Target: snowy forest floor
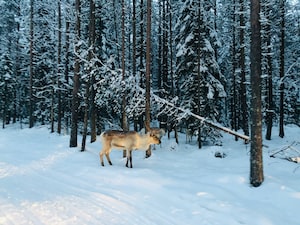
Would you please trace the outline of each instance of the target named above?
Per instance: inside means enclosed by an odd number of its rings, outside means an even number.
[[[223,146],[206,146],[199,150],[195,142],[185,144],[185,135],[180,134],[180,145],[176,144],[174,139],[163,137],[161,146],[157,146],[150,158],[144,159],[145,151],[133,151],[133,169],[126,168],[121,151],[112,151],[111,158],[114,166],[109,166],[107,162],[105,167],[100,166],[98,154],[101,148],[101,142],[87,143],[87,152],[80,152],[78,148],[69,149],[69,136],[51,134],[45,126],[28,129],[21,129],[16,125],[11,125],[4,129],[0,129],[0,225],[16,224],[21,225],[37,224],[62,225],[104,224],[111,225],[117,224],[144,225],[156,224],[163,225],[235,225],[239,224],[260,225],[297,225],[300,221],[300,164],[277,158],[270,158],[270,154],[298,140],[300,136],[300,128],[296,126],[286,126],[286,135],[284,139],[274,136],[272,141],[263,141],[269,147],[264,149],[264,170],[265,180],[261,187],[254,188],[249,185],[249,156],[250,146],[240,141],[236,142],[232,136],[224,134]],[[225,158],[215,158],[215,152],[227,153]]]

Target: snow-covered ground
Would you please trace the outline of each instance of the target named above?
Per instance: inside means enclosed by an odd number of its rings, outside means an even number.
[[[50,133],[46,126],[30,129],[20,129],[16,126],[11,126],[0,130],[0,225],[20,224],[50,224],[90,225],[97,224],[118,225],[122,224],[131,225],[146,225],[150,224],[161,225],[194,225],[235,225],[239,224],[260,225],[300,225],[300,171],[299,164],[276,158],[269,158],[270,153],[298,140],[300,136],[300,128],[295,126],[286,126],[286,138],[281,139],[274,136],[272,141],[263,141],[269,148],[264,148],[264,168],[265,180],[261,187],[254,188],[249,185],[249,154],[250,148],[241,141],[235,142],[232,136],[224,135],[223,147],[209,146],[199,150],[195,143],[185,143],[185,135],[180,136],[181,143],[177,146],[173,139],[169,140],[164,136],[161,146],[157,146],[150,158],[144,159],[144,152],[133,151],[133,169],[125,168],[125,159],[121,158],[121,151],[114,151],[110,154],[114,166],[109,166],[107,162],[105,167],[100,166],[98,153],[102,146],[98,141],[92,144],[88,143],[86,152],[80,152],[78,148],[69,149],[69,137]],[[226,153],[227,157],[218,159],[214,156],[217,151]],[[274,135],[278,131],[274,128]]]

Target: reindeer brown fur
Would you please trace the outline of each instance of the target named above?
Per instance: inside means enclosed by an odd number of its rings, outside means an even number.
[[[109,155],[112,149],[126,150],[127,159],[126,166],[127,168],[130,161],[130,168],[132,168],[132,151],[137,149],[142,150],[147,150],[151,144],[159,144],[161,143],[160,139],[156,135],[149,132],[143,135],[138,133],[134,131],[125,131],[113,130],[104,131],[100,136],[102,144],[102,149],[100,153],[100,161],[102,166],[104,166],[103,155],[105,155],[109,164],[112,165]]]

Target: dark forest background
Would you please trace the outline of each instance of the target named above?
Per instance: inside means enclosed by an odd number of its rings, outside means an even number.
[[[191,132],[198,136],[199,148],[204,143],[220,144],[221,133],[192,116],[189,112],[196,114],[236,131],[241,130],[244,134],[249,135],[252,90],[250,84],[250,49],[251,37],[250,14],[250,2],[245,0],[188,0],[184,1],[166,0],[157,1],[135,0],[88,0],[0,0],[0,114],[3,128],[10,123],[20,122],[21,126],[33,127],[40,123],[50,125],[52,132],[71,134],[70,147],[77,146],[77,134],[91,134],[91,141],[95,141],[96,135],[106,128],[139,130],[152,120],[152,126],[159,126],[171,131]],[[292,0],[266,0],[261,3],[260,14],[261,64],[261,82],[257,84],[261,92],[262,122],[267,140],[273,135],[284,137],[284,124],[300,124],[300,2]],[[147,21],[151,21],[151,33],[147,29]],[[151,20],[147,16],[151,7]],[[272,126],[276,126],[276,130],[272,133]],[[151,107],[147,108],[148,100]]]

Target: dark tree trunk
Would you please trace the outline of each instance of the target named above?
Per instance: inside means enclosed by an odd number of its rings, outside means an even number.
[[[85,151],[87,132],[89,116],[89,112],[91,115],[90,107],[91,105],[94,101],[94,99],[91,99],[90,93],[93,86],[94,76],[92,72],[93,68],[89,66],[88,69],[88,75],[89,73],[88,80],[86,86],[85,107],[84,119],[83,136],[82,140],[81,151]],[[89,0],[90,6],[90,12],[89,19],[90,17],[89,23],[90,21],[89,28],[89,44],[90,50],[89,48],[88,58],[89,62],[91,62],[93,58],[94,54],[95,32],[95,5],[94,0]],[[94,130],[97,127],[95,126],[94,126]],[[95,130],[93,131],[95,134]]]
[[[267,71],[268,75],[267,82],[267,104],[266,123],[267,127],[266,134],[266,138],[267,140],[271,140],[273,121],[274,109],[273,96],[273,92],[272,73],[272,59],[271,52],[272,54],[271,47],[271,24],[270,26],[271,21],[272,9],[270,1],[269,0],[266,8],[267,10],[267,18],[268,22],[266,26],[267,40],[267,46],[268,50],[267,59],[268,68]]]
[[[279,135],[282,139],[284,136],[284,80],[284,65],[285,57],[284,59],[285,49],[285,0],[281,0],[281,31],[280,50],[280,89],[279,87],[280,95],[280,104],[279,111],[280,109],[279,116],[280,116],[279,121]]]
[[[74,74],[73,78],[73,82],[72,103],[72,108],[71,125],[70,146],[71,147],[77,147],[78,124],[79,96],[78,98],[79,87],[80,67],[80,60],[78,56],[75,56]],[[76,12],[76,36],[78,42],[80,39],[80,22],[80,0],[76,0],[75,4]],[[75,51],[78,55],[79,53],[79,47],[77,44],[75,47]]]
[[[52,78],[52,82],[51,97],[51,107],[50,111],[51,127],[51,133],[55,132],[54,131],[54,116],[55,118],[54,114],[55,100],[55,90],[54,92],[55,80],[53,76]]]
[[[62,73],[61,68],[61,52],[62,40],[61,42],[62,37],[62,33],[61,28],[62,28],[61,17],[61,0],[58,0],[58,41],[57,62],[58,66],[57,73],[57,89],[58,87],[57,94],[58,107],[57,110],[57,133],[59,134],[61,133],[61,129],[62,111],[62,107],[61,100],[62,102],[61,96],[61,92],[60,88],[61,84],[61,77]]]
[[[141,82],[141,87],[144,88],[145,88],[144,79],[145,74],[144,70],[145,70],[144,64],[145,54],[144,37],[144,27],[145,25],[143,21],[144,21],[144,0],[141,0],[140,3],[140,39],[140,43],[139,50],[140,48],[139,57],[140,60],[139,65],[139,69]]]
[[[172,28],[173,30],[172,19],[172,8],[171,1],[169,0],[168,3],[169,21],[169,43],[170,61],[170,71],[171,87],[170,93],[173,98],[175,95],[174,79],[173,68],[173,63],[174,65],[173,59],[174,55],[173,57],[173,35]]]
[[[14,104],[14,115],[13,122],[14,124],[17,120],[17,117],[19,117],[19,121],[21,125],[21,129],[22,127],[22,120],[23,116],[21,112],[21,101],[20,90],[21,84],[19,81],[17,84],[17,87],[15,91],[15,96],[16,100]],[[21,60],[22,56],[21,56],[18,54],[17,53],[16,60],[16,76],[18,81],[22,80],[21,79]],[[20,36],[21,36],[20,30],[21,26],[20,27],[20,22],[17,22],[17,33],[16,48],[16,52],[20,52],[21,50],[20,40],[21,40]],[[21,11],[20,4],[18,4],[17,7],[17,18],[21,18]]]
[[[245,41],[244,34],[245,36],[244,28],[245,30],[244,11],[245,11],[244,4],[244,0],[240,0],[240,50],[240,57],[241,77],[241,81],[240,85],[241,93],[241,104],[242,122],[241,120],[243,130],[245,135],[249,136],[248,113],[247,101],[246,84],[246,77],[245,58]]]
[[[33,28],[34,20],[33,22],[34,10],[34,0],[31,0],[30,3],[30,58],[29,73],[30,78],[29,87],[29,128],[32,128],[34,125],[34,118],[33,113],[34,107],[33,88],[33,79],[34,75],[33,72],[33,68],[34,52],[33,54],[34,48],[34,32]]]
[[[83,132],[83,133],[81,149],[81,152],[85,151],[86,141],[87,135],[88,121],[89,105],[89,100],[90,90],[89,92],[90,86],[90,81],[88,81],[86,85],[85,103],[84,117]]]
[[[197,21],[199,28],[197,31],[197,68],[198,86],[198,92],[197,111],[198,115],[201,115],[201,96],[200,92],[201,88],[201,78],[202,80],[201,71],[201,47],[200,43],[201,37],[201,28],[200,30],[201,24],[201,1],[199,1],[198,8],[198,17]],[[201,136],[202,138],[201,126],[201,122],[198,127],[198,147],[199,149],[202,148],[202,141]]]
[[[136,63],[137,50],[136,31],[136,0],[133,0],[132,5],[133,9],[132,7],[132,47],[133,45],[132,54],[132,73],[133,77],[136,77],[137,73],[136,72],[137,68]],[[138,131],[138,117],[137,113],[134,113],[134,130],[137,131]]]
[[[65,36],[65,49],[64,76],[64,81],[66,85],[69,85],[69,72],[70,54],[69,50],[70,44],[70,34],[69,36],[70,30],[70,22],[68,21],[66,21],[66,26],[65,31],[66,35]],[[67,134],[69,131],[69,125],[70,119],[68,113],[70,109],[71,102],[70,101],[70,90],[68,89],[64,91],[64,101],[65,107],[62,107],[62,114],[64,117],[64,124]]]
[[[238,93],[237,86],[237,82],[238,84],[236,70],[237,69],[236,54],[236,1],[234,0],[233,3],[233,26],[232,33],[233,31],[232,46],[232,72],[233,76],[232,85],[232,95],[231,108],[231,112],[232,122],[231,122],[233,131],[237,131],[238,129],[238,104],[237,91]],[[236,136],[234,140],[238,140]]]
[[[150,127],[150,120],[151,122],[150,113],[150,86],[151,62],[151,1],[153,0],[147,0],[147,23],[146,42],[146,95],[145,118],[146,127]],[[146,152],[146,158],[150,157],[151,155],[151,145],[148,150]]]
[[[114,10],[113,15],[114,19],[112,20],[114,20],[114,24],[115,38],[115,42],[118,43],[119,43],[119,35],[117,23],[118,23],[117,16],[118,10]],[[116,47],[117,51],[116,58],[117,56],[116,62],[120,63],[120,51],[119,46],[121,45],[117,44]],[[116,9],[116,7],[119,3],[119,1],[113,0],[112,5],[113,3],[113,8]],[[119,65],[120,64],[116,65],[119,66]]]
[[[170,94],[172,97],[173,99],[175,96],[175,88],[174,77],[173,68],[174,64],[173,59],[174,55],[173,50],[173,34],[172,30],[173,28],[172,17],[173,13],[172,9],[171,0],[170,0],[167,2],[168,6],[167,7],[169,15],[169,49],[170,55],[169,53],[170,63],[170,82],[171,80],[170,89]],[[177,145],[179,142],[177,127],[177,124],[172,118],[171,122],[172,128],[174,130],[174,134]]]
[[[126,71],[125,64],[125,56],[126,58],[125,50],[126,52],[125,45],[125,37],[126,39],[125,32],[125,0],[122,0],[122,80],[125,80],[125,75]],[[126,98],[126,92],[124,92],[122,98],[122,129],[125,131],[129,130],[128,129],[127,120],[126,107],[127,103]],[[123,150],[123,157],[126,157],[126,150]]]
[[[162,36],[161,43],[162,44],[161,48],[162,52],[161,59],[161,66],[160,83],[161,87],[160,88],[160,96],[163,98],[168,99],[169,92],[169,88],[168,81],[169,81],[168,74],[169,71],[168,66],[168,40],[169,42],[168,36],[168,32],[167,13],[168,15],[167,6],[167,0],[163,0],[162,3],[162,12],[161,17],[162,15],[161,22],[162,31],[161,36]],[[167,129],[167,122],[168,116],[164,113],[159,117],[160,127],[166,129],[168,132],[168,138],[170,135],[171,129]]]
[[[94,88],[93,84],[95,84],[95,74],[91,72],[90,77],[90,98],[89,102],[90,106],[90,124],[91,138],[90,142],[92,143],[96,141],[97,135],[96,125],[97,121],[97,112],[95,103],[95,99],[96,91]],[[95,54],[96,30],[96,20],[95,15],[96,11],[95,0],[90,0],[90,17],[89,36],[90,46],[93,46],[89,56],[90,60],[93,58],[93,54]]]
[[[168,80],[168,40],[169,42],[168,36],[167,18],[166,14],[167,14],[166,4],[166,0],[163,0],[162,3],[162,79],[163,91],[162,95],[164,98],[166,94],[169,93]],[[166,121],[162,121],[165,122],[166,124]]]
[[[90,124],[91,138],[90,142],[92,143],[96,141],[97,137],[97,109],[95,103],[95,99],[96,91],[93,86],[94,83],[95,85],[95,79],[94,74],[91,74],[92,78],[91,76],[90,95],[90,102],[89,100],[90,106]]]
[[[262,149],[262,128],[261,95],[261,43],[259,14],[260,12],[260,0],[251,0],[251,12],[250,16],[251,24],[251,51],[250,56],[251,64],[250,68],[251,72],[251,87],[252,91],[251,102],[251,141],[250,164],[250,182],[252,186],[256,187],[260,186],[264,179],[263,172]]]

